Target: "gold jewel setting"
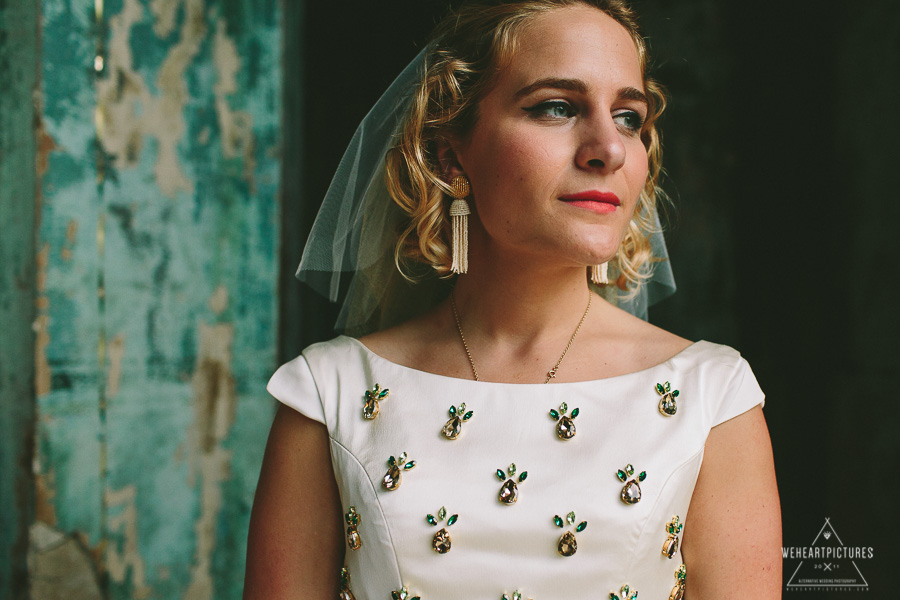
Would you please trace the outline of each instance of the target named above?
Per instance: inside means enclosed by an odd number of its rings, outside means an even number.
[[[391,600],[421,600],[418,595],[411,595],[407,587],[408,586],[404,586],[398,591],[391,591]]]
[[[559,410],[551,409],[548,414],[557,421],[556,432],[557,437],[562,440],[568,440],[574,437],[576,432],[574,420],[580,413],[580,408],[574,408],[568,416],[568,404],[564,402],[560,405]]]
[[[358,529],[361,519],[354,506],[350,506],[345,516],[345,519],[348,526],[347,531],[347,541],[351,550],[359,550],[362,545],[362,541]]]
[[[432,543],[433,550],[439,554],[445,554],[451,550],[451,540],[448,532],[446,528],[442,528],[433,536]],[[441,507],[438,512],[436,517],[431,514],[426,515],[426,519],[429,524],[435,526],[445,519],[447,512],[446,507]],[[454,525],[458,519],[458,514],[454,514],[447,519],[446,523],[447,527]]]
[[[609,600],[636,600],[638,596],[638,590],[632,590],[628,584],[626,584],[621,587],[618,594],[614,592],[610,592],[609,596]]]
[[[646,477],[646,472],[642,471],[637,477],[633,477],[635,472],[634,468],[630,463],[623,469],[618,470],[616,474],[619,480],[625,483],[621,491],[620,496],[621,500],[627,504],[637,504],[641,499],[641,489],[639,483],[644,481]]]
[[[474,415],[474,411],[466,411],[466,404],[462,403],[459,407],[451,406],[449,410],[450,419],[445,424],[441,431],[442,435],[449,440],[456,440],[461,433],[462,423],[468,421]]]
[[[671,559],[675,556],[678,550],[679,544],[678,534],[681,532],[683,525],[680,520],[680,517],[676,515],[667,523],[666,528],[668,536],[662,547],[662,553],[666,558]]]
[[[501,596],[501,600],[522,600],[523,597],[521,592],[517,589],[511,596],[505,593]],[[529,598],[528,600],[533,600]]]
[[[672,416],[676,414],[677,410],[676,398],[679,394],[679,390],[671,390],[670,382],[667,381],[663,384],[656,383],[656,391],[661,397],[659,401],[658,408],[659,412],[665,416]]]
[[[505,505],[512,505],[516,503],[519,495],[517,483],[524,482],[528,475],[527,471],[522,471],[516,482],[516,465],[512,462],[505,472],[501,469],[496,470],[496,474],[499,480],[505,482],[501,487],[498,496],[498,500]]]
[[[577,550],[577,542],[574,534],[570,531],[566,531],[558,540],[557,549],[558,553],[562,556],[567,557],[573,556]],[[575,524],[576,518],[573,510],[566,515],[565,523],[559,515],[554,515],[554,523],[557,527],[564,528],[566,523],[571,526]],[[587,522],[583,521],[575,527],[575,532],[582,532],[587,526]]]
[[[382,389],[380,384],[376,383],[373,389],[365,391],[365,400],[363,410],[363,417],[367,420],[374,420],[378,415],[380,411],[379,402],[388,398],[390,394],[389,389]]]
[[[676,580],[676,584],[670,592],[669,600],[681,600],[684,598],[684,594],[686,577],[686,568],[684,564],[681,564],[674,574]]]
[[[349,571],[345,566],[341,570],[341,585],[338,596],[339,600],[356,600],[350,588],[350,576]]]
[[[402,482],[402,471],[408,471],[416,467],[416,462],[412,460],[407,461],[407,455],[405,451],[396,459],[392,455],[388,460],[389,468],[382,481],[382,487],[388,491],[394,491],[399,488]]]

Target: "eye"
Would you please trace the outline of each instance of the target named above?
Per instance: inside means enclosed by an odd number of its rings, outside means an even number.
[[[636,134],[640,132],[644,123],[644,117],[636,111],[623,111],[613,115],[613,118],[616,123],[626,131],[633,134]]]
[[[536,118],[553,119],[565,119],[573,117],[577,114],[577,110],[568,102],[560,100],[553,100],[539,103],[533,106],[524,108],[524,110],[532,115]]]

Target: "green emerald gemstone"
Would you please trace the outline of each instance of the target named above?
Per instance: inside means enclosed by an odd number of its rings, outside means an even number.
[[[665,391],[668,392],[670,391],[671,387],[670,382],[668,381],[666,381],[664,385]]]
[[[570,511],[567,515],[566,519],[569,524],[574,524],[575,519],[575,515],[574,511]]]
[[[520,475],[518,479],[519,482],[522,482],[526,480],[528,474],[527,471],[523,471]]]
[[[664,388],[661,384],[657,383],[656,385],[656,389],[659,394],[663,394],[665,393],[665,389]]]
[[[409,470],[415,467],[416,465],[416,461],[409,461],[403,466],[404,470]]]
[[[551,409],[549,412],[550,416],[555,419],[558,420],[560,415],[559,416],[559,412],[554,409]]]
[[[441,508],[438,512],[438,519],[443,520],[446,516],[447,512],[445,507],[441,507]]]
[[[633,465],[629,464],[627,464],[625,468],[625,470],[628,476],[630,476],[634,474],[634,469]]]
[[[449,415],[452,417],[456,416],[457,410],[455,406],[451,406],[449,410]]]
[[[678,390],[674,390],[676,391],[672,392],[673,396],[676,397],[679,395],[679,391]]]
[[[510,478],[511,477],[515,476],[516,471],[516,467],[515,463],[511,463],[508,468],[507,472]]]
[[[622,586],[620,592],[622,596],[623,597],[624,597],[628,596],[630,589],[629,585],[625,584],[627,585]]]
[[[451,526],[457,522],[458,518],[458,514],[454,514],[449,518],[447,522],[448,526]]]
[[[427,514],[426,517],[427,522],[432,525],[437,525],[437,521],[435,518],[432,514]]]
[[[554,518],[554,522],[556,526],[562,528],[564,525],[563,521],[561,517],[555,514]]]
[[[383,398],[389,393],[389,389],[385,389],[381,391],[379,395],[379,398]]]
[[[620,600],[619,596],[613,592],[610,592],[609,596],[609,600]]]
[[[390,456],[388,462],[389,466],[394,466],[396,461],[394,456]]]
[[[500,469],[499,468],[496,472],[497,477],[502,481],[506,479],[506,477],[504,471]]]
[[[667,526],[667,529],[668,533],[673,534],[675,534],[676,533],[675,528],[671,523]]]
[[[474,412],[472,411],[467,411],[463,417],[463,421],[466,421],[470,419],[474,414]]]
[[[582,521],[576,528],[576,532],[580,532],[584,530],[587,526],[587,522],[586,521]]]
[[[567,412],[568,408],[567,403],[563,402],[560,406],[560,412],[564,413]]]
[[[574,418],[578,416],[580,412],[580,410],[579,408],[575,408],[571,413],[571,418]]]
[[[644,471],[643,471],[639,474],[638,478],[639,482],[643,482],[645,480],[646,476],[646,472]]]
[[[627,477],[626,473],[622,470],[621,469],[617,471],[617,476],[622,482],[626,481]]]
[[[638,597],[638,591],[634,591],[629,598],[629,600],[636,600]]]

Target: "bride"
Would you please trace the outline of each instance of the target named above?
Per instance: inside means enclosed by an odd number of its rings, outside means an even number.
[[[387,190],[403,216],[399,229],[376,228],[395,238],[386,264],[408,273],[426,268],[453,281],[450,293],[407,320],[356,338],[344,337],[310,347],[275,374],[268,388],[281,403],[270,434],[251,519],[244,598],[499,598],[519,593],[533,598],[658,597],[701,599],[781,597],[780,512],[769,437],[762,411],[763,396],[746,362],[730,347],[685,340],[624,311],[647,289],[660,254],[654,231],[660,154],[655,122],[665,104],[660,88],[646,75],[647,53],[630,8],[620,0],[497,0],[468,3],[441,23],[415,72],[413,90],[383,169]],[[379,315],[390,302],[409,310],[404,292],[376,295]]]

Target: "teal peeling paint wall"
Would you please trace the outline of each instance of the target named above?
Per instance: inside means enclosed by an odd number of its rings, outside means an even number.
[[[41,140],[47,167],[39,182],[43,201],[37,245],[36,387],[37,391],[36,523],[32,530],[32,596],[95,598],[240,598],[247,525],[264,443],[275,407],[264,386],[275,365],[277,302],[281,77],[280,6],[273,0],[46,0],[42,1]]]

